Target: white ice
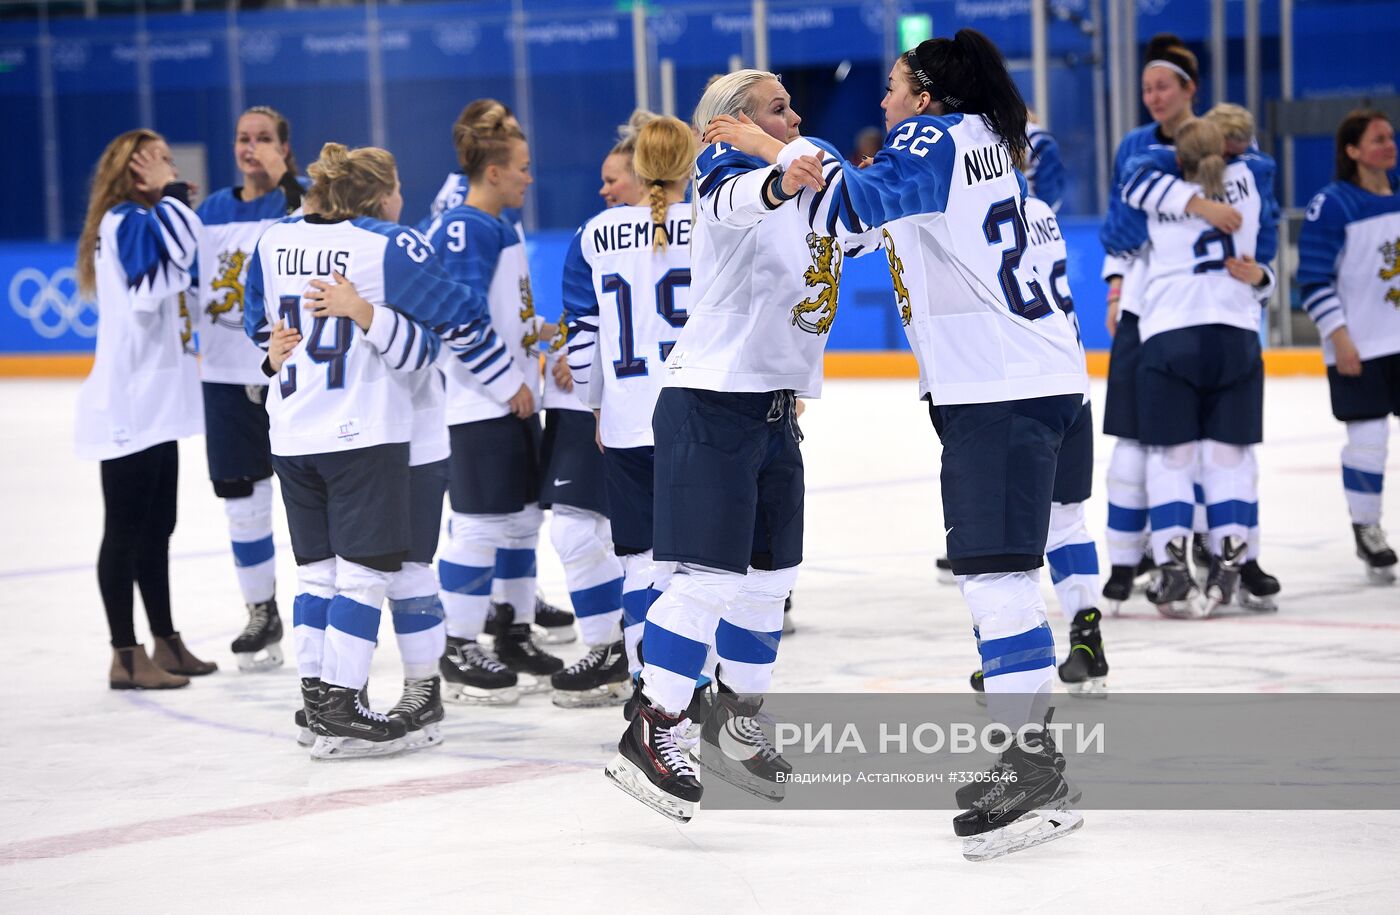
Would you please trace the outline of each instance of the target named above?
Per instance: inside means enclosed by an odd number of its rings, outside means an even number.
[[[193,650],[220,663],[220,672],[169,693],[113,692],[104,682],[111,651],[93,572],[103,518],[97,467],[70,456],[74,381],[0,383],[0,502],[3,512],[0,596],[6,630],[0,738],[0,911],[410,910],[426,903],[468,911],[1063,911],[1394,910],[1399,893],[1400,812],[1086,812],[1086,827],[1062,840],[991,863],[965,863],[945,812],[821,813],[704,811],[686,827],[673,824],[614,789],[601,774],[624,724],[617,709],[560,711],[541,695],[504,710],[449,709],[445,745],[413,756],[316,764],[294,743],[295,669],[240,675],[227,646],[245,618],[230,562],[223,513],[207,482],[202,439],[181,443],[180,520],[171,546],[175,621]],[[933,561],[941,545],[936,438],[910,382],[831,382],[803,419],[808,486],[806,562],[796,597],[797,634],[784,639],[775,688],[796,691],[961,691],[977,662],[968,616],[955,589],[936,584]],[[1141,600],[1104,627],[1113,690],[1400,691],[1400,589],[1367,587],[1353,549],[1337,468],[1343,429],[1331,419],[1322,379],[1269,379],[1262,467],[1263,564],[1283,580],[1282,611],[1276,616],[1185,622],[1162,620]],[[370,693],[381,709],[396,699],[401,672],[390,625],[384,624]],[[295,572],[279,515],[279,597],[289,619]],[[565,600],[561,568],[542,538],[542,586],[555,601]],[[1100,440],[1091,525],[1102,525],[1106,441]],[[1065,626],[1050,605],[1062,650]]]

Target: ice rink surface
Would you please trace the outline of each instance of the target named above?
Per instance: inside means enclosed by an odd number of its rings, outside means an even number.
[[[244,621],[220,506],[207,483],[202,439],[182,442],[180,520],[171,546],[175,620],[190,647],[222,668],[185,689],[165,693],[111,692],[105,679],[111,652],[93,571],[103,519],[97,466],[73,459],[71,420],[76,381],[0,383],[0,483],[4,512],[0,589],[6,632],[0,762],[0,911],[411,911],[427,903],[457,911],[601,912],[1024,911],[1395,911],[1400,899],[1400,812],[1085,812],[1085,828],[1065,839],[990,863],[967,863],[945,813],[704,812],[687,826],[675,825],[614,789],[601,774],[624,725],[617,708],[565,712],[538,695],[503,710],[449,707],[442,747],[396,758],[314,764],[295,743],[296,669],[239,674],[227,646]],[[796,635],[784,638],[774,688],[788,691],[962,691],[977,661],[967,612],[954,588],[936,583],[933,561],[942,546],[937,441],[911,382],[832,382],[803,418],[808,478],[806,561],[796,595]],[[1260,449],[1264,566],[1283,581],[1280,614],[1185,623],[1162,619],[1140,598],[1103,629],[1116,691],[1400,691],[1400,589],[1368,588],[1354,550],[1340,484],[1341,426],[1331,419],[1323,379],[1269,379],[1266,397],[1266,444]],[[397,699],[401,674],[391,626],[383,622],[370,693],[381,710]],[[279,595],[288,624],[295,577],[278,505]],[[544,537],[540,551],[541,585],[554,602],[566,603],[562,572]],[[1103,477],[1108,441],[1100,439],[1090,524],[1102,547]],[[1066,629],[1049,593],[1044,584],[1061,653]],[[1391,486],[1389,524],[1400,534],[1400,505]],[[584,652],[577,642],[559,650],[570,662]]]

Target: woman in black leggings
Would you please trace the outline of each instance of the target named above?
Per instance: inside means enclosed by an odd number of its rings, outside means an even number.
[[[96,296],[100,317],[96,359],[78,398],[76,436],[79,457],[100,459],[106,517],[97,575],[114,648],[109,682],[113,689],[182,687],[190,676],[212,673],[218,665],[198,659],[187,650],[172,623],[168,569],[168,542],[175,525],[178,475],[178,439],[203,430],[196,367],[190,352],[190,319],[183,303],[200,223],[187,204],[187,187],[178,181],[168,147],[157,133],[136,129],[113,140],[99,161],[78,254],[78,277],[84,294]],[[155,646],[153,657],[136,640],[133,616],[133,583],[140,588]]]

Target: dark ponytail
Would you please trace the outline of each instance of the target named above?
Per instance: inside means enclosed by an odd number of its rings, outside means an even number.
[[[1015,83],[1008,72],[1001,52],[989,38],[977,30],[963,28],[952,39],[940,38],[926,40],[905,55],[904,61],[910,72],[914,93],[928,92],[932,99],[941,103],[946,113],[979,114],[989,128],[999,136],[1017,168],[1024,166],[1028,144],[1026,136],[1027,107]]]

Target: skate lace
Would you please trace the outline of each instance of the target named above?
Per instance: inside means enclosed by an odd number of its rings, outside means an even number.
[[[1359,531],[1359,539],[1368,552],[1375,553],[1385,552],[1390,549],[1385,532],[1378,524],[1364,525]]]
[[[355,696],[355,703],[358,714],[362,717],[374,721],[383,723],[389,720],[388,715],[374,711],[364,706],[360,701],[358,696]]]
[[[592,649],[583,657],[565,669],[564,674],[576,674],[600,666],[610,651],[610,645],[601,645]]]
[[[476,667],[494,673],[500,673],[506,671],[506,667],[485,651],[478,645],[470,645],[462,649],[463,667]]]
[[[779,757],[779,753],[769,741],[762,727],[763,724],[772,724],[772,718],[766,714],[760,713],[754,716],[735,716],[733,720],[740,735],[756,749],[756,755],[766,762],[770,762]]]
[[[258,634],[267,627],[270,617],[268,607],[264,604],[248,604],[249,620],[240,634],[240,638],[254,636]]]
[[[698,745],[698,735],[692,736],[687,733],[691,723],[688,718],[682,718],[674,726],[667,728],[655,728],[655,747],[663,761],[676,776],[695,776],[696,772],[689,759],[687,753]]]
[[[400,699],[390,711],[390,716],[397,712],[410,712],[415,711],[425,706],[431,701],[432,693],[432,682],[430,678],[416,680],[405,680],[404,691]]]
[[[991,771],[993,780],[989,789],[974,802],[975,806],[981,809],[992,807],[999,803],[1006,792],[1010,782],[1007,776],[1011,769],[1009,765],[999,760]]]

